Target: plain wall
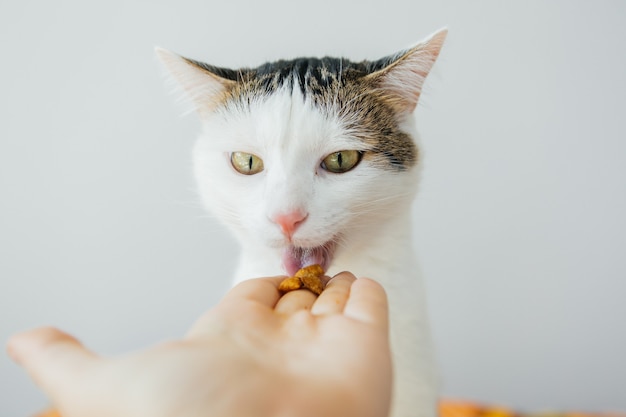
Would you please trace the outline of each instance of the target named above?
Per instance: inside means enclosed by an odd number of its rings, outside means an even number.
[[[523,409],[626,410],[626,220],[626,104],[626,3],[621,1],[357,1],[294,2],[286,0],[217,2],[195,0],[159,1],[4,1],[0,5],[0,340],[20,330],[41,325],[55,325],[75,334],[98,353],[115,354],[183,335],[196,316],[215,303],[227,288],[238,246],[216,222],[204,214],[194,190],[189,153],[199,126],[194,114],[181,119],[182,107],[175,104],[152,49],[157,45],[221,66],[254,66],[268,60],[306,55],[341,55],[354,59],[379,58],[411,45],[441,27],[449,26],[450,35],[416,112],[423,140],[424,173],[415,213],[414,229],[429,294],[429,305],[445,395],[507,405]],[[21,369],[0,354],[0,416],[26,416],[48,403]]]

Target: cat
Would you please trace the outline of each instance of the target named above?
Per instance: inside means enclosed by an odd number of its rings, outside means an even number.
[[[375,61],[354,62],[341,58],[301,58],[267,63],[255,68],[227,69],[194,60],[157,48],[157,55],[193,104],[202,122],[202,132],[193,150],[194,170],[201,199],[208,210],[230,228],[241,244],[241,255],[233,282],[259,276],[291,275],[302,266],[318,263],[331,275],[345,270],[378,280],[386,289],[390,304],[390,336],[394,359],[394,390],[391,416],[396,417],[435,417],[437,407],[437,384],[421,279],[412,244],[410,208],[415,195],[420,174],[419,140],[413,117],[425,80],[439,54],[447,33],[444,28],[412,48]]]

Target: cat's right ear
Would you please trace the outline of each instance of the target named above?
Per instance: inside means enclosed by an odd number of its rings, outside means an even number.
[[[366,76],[374,81],[388,102],[394,106],[399,113],[412,113],[416,106],[421,95],[423,83],[431,70],[439,54],[447,35],[447,29],[443,28],[419,44],[394,56],[383,58],[373,64],[376,71]]]
[[[167,70],[184,92],[186,97],[190,99],[201,116],[212,111],[223,101],[227,94],[237,83],[236,72],[231,70],[215,67],[183,57],[165,49],[156,47],[155,50],[156,54]]]

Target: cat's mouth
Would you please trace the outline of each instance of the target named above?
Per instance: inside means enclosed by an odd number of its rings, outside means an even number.
[[[336,245],[332,240],[321,246],[310,248],[306,248],[290,246],[284,249],[282,257],[283,268],[288,275],[293,276],[299,269],[310,265],[319,264],[326,271],[327,271],[332,261]]]

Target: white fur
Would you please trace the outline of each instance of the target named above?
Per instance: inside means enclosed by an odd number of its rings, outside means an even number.
[[[362,143],[341,128],[343,124],[334,114],[324,114],[303,98],[296,87],[293,92],[289,89],[257,100],[248,111],[234,107],[227,111],[217,112],[203,119],[203,132],[194,150],[195,172],[201,196],[208,209],[231,228],[241,243],[242,251],[234,282],[258,276],[282,275],[281,252],[287,243],[278,226],[270,220],[274,214],[295,209],[305,210],[309,216],[292,237],[297,246],[319,246],[332,239],[340,239],[329,275],[348,270],[359,276],[369,276],[382,283],[388,293],[391,309],[391,338],[395,361],[395,395],[392,415],[396,417],[431,416],[436,415],[436,397],[431,350],[421,278],[411,241],[410,207],[415,193],[419,175],[418,166],[402,172],[377,168],[363,160],[354,170],[341,174],[328,173],[320,168],[320,161],[332,152],[349,149],[365,150]],[[234,151],[250,152],[263,159],[265,169],[259,174],[248,176],[240,174],[231,167],[227,154]],[[411,122],[404,127],[417,139]]]
[[[223,93],[235,83],[194,67],[186,60],[170,52],[158,49],[157,54],[194,103],[202,119],[203,130],[194,150],[194,167],[200,195],[208,210],[229,227],[241,243],[242,251],[234,282],[258,276],[283,275],[282,251],[289,244],[278,225],[271,220],[278,214],[298,211],[309,215],[292,236],[292,243],[299,247],[316,247],[331,241],[337,243],[333,261],[327,273],[331,275],[346,270],[378,280],[386,289],[390,305],[391,337],[395,375],[391,417],[434,417],[436,413],[437,391],[421,276],[411,240],[410,206],[416,192],[420,164],[403,171],[376,167],[364,158],[356,168],[343,174],[332,174],[322,169],[319,164],[330,153],[345,150],[367,151],[367,147],[344,127],[352,125],[338,116],[331,102],[322,111],[302,96],[299,89],[287,87],[268,96],[255,96],[249,105],[231,103],[226,107],[222,106]],[[395,102],[402,128],[417,141],[418,137],[411,114],[418,101],[424,80],[437,57],[447,33],[445,29],[434,34],[421,44],[403,53],[388,67],[369,75],[380,80],[379,87],[387,99]],[[235,151],[251,153],[263,159],[265,169],[256,175],[246,176],[233,170],[228,155]]]

